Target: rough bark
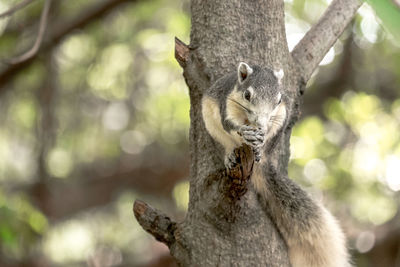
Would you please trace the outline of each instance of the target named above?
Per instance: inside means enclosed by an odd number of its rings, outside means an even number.
[[[248,191],[242,198],[232,200],[226,196],[224,188],[228,187],[231,181],[229,177],[215,175],[223,171],[221,152],[206,131],[200,113],[202,92],[221,76],[236,69],[238,62],[243,61],[253,64],[268,66],[275,69],[290,69],[289,57],[284,28],[284,10],[283,1],[210,1],[194,0],[192,4],[192,27],[189,60],[184,75],[190,89],[191,107],[190,149],[191,153],[191,183],[189,209],[186,219],[181,225],[182,232],[191,261],[182,263],[189,265],[195,263],[201,266],[289,266],[286,245],[268,216],[257,202],[257,195],[247,182]],[[284,163],[288,158],[279,158],[277,153],[271,158]],[[286,83],[290,86],[290,81],[286,78]]]
[[[300,74],[303,81],[305,84],[307,82],[318,65],[328,51],[334,44],[351,20],[362,3],[360,0],[334,0],[316,24],[308,31],[303,39],[296,45],[291,54],[301,70]]]
[[[176,224],[170,220],[170,227],[165,226],[165,220],[159,225],[160,218],[165,218],[164,214],[152,215],[153,209],[144,209],[152,211],[149,216],[137,216],[146,212],[134,210],[139,223],[149,232],[156,231],[156,238],[160,236],[159,229],[174,229],[164,231],[169,240],[163,242],[169,246],[172,255],[184,266],[289,266],[287,247],[276,227],[258,201],[258,197],[249,180],[252,169],[253,158],[249,150],[243,147],[235,151],[242,160],[238,170],[224,171],[221,147],[212,139],[205,129],[201,114],[201,100],[204,90],[224,74],[235,70],[238,62],[243,61],[276,69],[282,68],[285,72],[283,83],[288,100],[287,106],[289,115],[288,122],[277,144],[269,153],[269,163],[286,175],[289,156],[289,140],[292,126],[299,116],[298,102],[309,71],[315,68],[315,62],[303,62],[311,67],[306,69],[297,64],[303,63],[300,56],[293,61],[287,47],[284,24],[284,0],[253,1],[241,0],[191,0],[192,21],[191,40],[189,47],[176,39],[176,57],[184,72],[184,76],[189,88],[191,105],[190,146],[191,159],[190,174],[190,196],[188,212],[184,221]],[[338,37],[338,31],[329,31],[326,43],[322,41],[314,44],[322,47],[325,52],[325,46],[331,46]],[[305,40],[298,49],[304,46],[307,51],[320,51],[313,47],[313,40],[309,41]],[[336,0],[331,4],[351,2],[356,0]],[[343,17],[342,10],[337,10],[336,16]],[[144,206],[140,203],[135,206],[139,209]],[[317,26],[313,31],[321,31]],[[153,225],[153,229],[148,229],[148,225]],[[302,55],[301,51],[295,55]]]

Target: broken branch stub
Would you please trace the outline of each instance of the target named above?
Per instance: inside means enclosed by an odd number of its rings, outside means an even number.
[[[136,200],[133,207],[133,211],[136,218],[138,222],[143,228],[145,230],[152,235],[159,241],[165,243],[168,247],[175,242],[175,238],[174,233],[176,229],[176,223],[163,213],[153,208],[144,202],[139,200]]]
[[[184,68],[186,67],[186,63],[188,59],[189,55],[189,48],[186,44],[176,37],[175,38],[175,57],[177,61],[182,68]]]

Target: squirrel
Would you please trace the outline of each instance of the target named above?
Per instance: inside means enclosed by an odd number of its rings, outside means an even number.
[[[225,151],[224,160],[225,167],[229,169],[238,163],[233,150],[245,143],[253,149],[255,161],[251,181],[266,211],[274,222],[286,243],[288,247],[289,259],[292,267],[344,267],[351,266],[346,245],[345,237],[337,221],[322,204],[312,199],[303,189],[284,174],[277,173],[267,162],[266,158],[268,151],[264,148],[272,140],[280,137],[287,120],[286,98],[282,89],[283,70],[276,71],[258,66],[250,66],[244,62],[240,62],[236,71],[225,75],[204,92],[202,99],[202,116],[207,131],[214,140],[221,144]]]

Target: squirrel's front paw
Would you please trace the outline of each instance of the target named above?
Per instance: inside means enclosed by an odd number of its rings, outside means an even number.
[[[254,148],[258,148],[264,145],[265,139],[265,135],[264,131],[260,128],[255,127],[245,125],[247,126],[242,126],[239,130],[238,134],[242,136],[246,144]]]
[[[227,169],[231,169],[237,164],[238,164],[237,158],[234,152],[235,151],[231,151],[231,152],[225,155],[224,164]]]
[[[256,162],[260,162],[262,154],[262,151],[261,147],[256,147],[258,148],[253,148],[254,158],[254,159]]]

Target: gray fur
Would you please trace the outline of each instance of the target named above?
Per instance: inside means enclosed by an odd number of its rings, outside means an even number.
[[[225,166],[230,169],[236,162],[232,150],[232,143],[239,146],[244,142],[253,148],[256,162],[253,169],[252,182],[268,215],[272,218],[285,240],[289,248],[290,260],[293,267],[337,267],[350,266],[344,236],[339,226],[331,214],[321,204],[314,201],[295,183],[286,176],[279,173],[270,165],[266,159],[269,149],[281,134],[287,116],[285,104],[279,104],[279,96],[281,83],[279,79],[283,77],[283,72],[278,75],[273,70],[256,66],[249,67],[246,63],[241,63],[237,71],[224,76],[206,91],[203,99],[210,98],[214,101],[203,101],[203,119],[210,135],[217,141],[230,147],[225,149]],[[238,125],[235,115],[242,116],[252,116],[255,111],[248,108],[257,109],[258,114],[265,107],[265,113],[275,112],[273,117],[267,114],[268,120],[276,120],[268,123],[274,125],[269,128],[265,126],[258,127],[246,124]],[[235,105],[228,106],[229,97],[234,93],[239,105],[248,107],[233,112],[226,108],[237,109]],[[249,101],[240,95],[250,87],[254,90],[254,95]],[[212,119],[204,115],[210,116],[210,110],[219,110],[220,115]],[[212,124],[220,118],[222,126]],[[249,71],[248,75],[242,75],[241,71]],[[261,151],[266,151],[267,154],[262,155]],[[217,109],[212,109],[217,105],[219,105]]]
[[[279,82],[275,75],[274,76],[274,71],[268,68],[262,68],[258,66],[252,66],[253,72],[245,81],[238,86],[238,90],[243,92],[245,90],[250,86],[254,88],[257,96],[251,100],[251,103],[255,105],[259,104],[263,102],[267,102],[274,103],[279,91]]]
[[[229,132],[233,130],[237,131],[239,128],[228,120],[226,120],[227,115],[226,108],[228,95],[234,90],[235,85],[239,92],[244,92],[251,85],[254,89],[257,97],[251,99],[251,104],[256,105],[267,102],[270,103],[274,102],[279,92],[279,81],[272,70],[268,68],[262,68],[258,66],[251,66],[253,71],[243,82],[239,82],[237,72],[232,72],[217,80],[205,93],[207,95],[215,99],[220,104],[221,118],[221,122],[225,130]]]
[[[231,121],[226,120],[226,100],[228,95],[232,92],[234,88],[237,83],[237,75],[235,71],[231,73],[226,75],[216,81],[205,93],[207,95],[218,101],[221,114],[221,122],[224,128],[228,132],[234,130],[238,130],[238,128],[230,122]]]
[[[263,176],[266,177],[267,189],[266,195],[268,196],[269,202],[265,203],[269,212],[274,215],[274,220],[279,223],[279,227],[285,230],[281,231],[290,234],[294,233],[298,235],[302,232],[308,231],[314,224],[318,224],[322,218],[318,212],[319,207],[313,202],[306,192],[302,190],[299,186],[290,179],[284,175],[279,175],[271,166],[263,165]],[[294,223],[298,230],[294,232]],[[295,238],[294,234],[291,238]]]

